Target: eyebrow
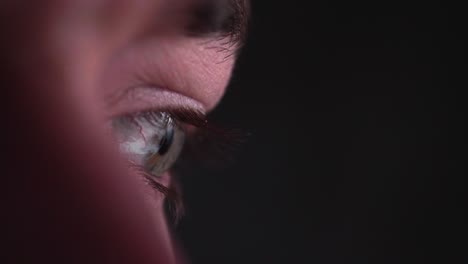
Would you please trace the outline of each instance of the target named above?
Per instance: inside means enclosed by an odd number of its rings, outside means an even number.
[[[233,46],[241,47],[245,42],[248,22],[250,14],[250,7],[249,0],[199,0],[191,7],[191,22],[187,28],[188,33],[195,36],[205,36],[215,33],[228,40],[226,44]]]

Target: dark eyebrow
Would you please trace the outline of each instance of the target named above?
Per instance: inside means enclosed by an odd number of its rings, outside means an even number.
[[[218,34],[223,38],[227,39],[227,44],[240,47],[244,44],[246,36],[248,22],[250,14],[250,9],[249,0],[199,0],[194,2],[194,4],[191,9],[191,15],[192,19],[187,28],[188,33],[195,36],[204,36],[212,34]]]

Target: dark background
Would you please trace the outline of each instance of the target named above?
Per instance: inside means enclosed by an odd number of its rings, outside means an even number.
[[[223,263],[458,263],[468,262],[463,198],[465,194],[464,163],[466,159],[462,108],[466,101],[462,93],[466,86],[464,65],[466,32],[462,28],[462,8],[440,3],[408,4],[393,1],[370,3],[295,0],[291,1],[253,1],[253,15],[248,42],[240,58],[233,82],[223,101],[212,117],[216,121],[252,132],[252,136],[238,151],[236,162],[223,169],[210,170],[202,167],[185,171],[182,181],[188,214],[178,226],[179,234],[191,260],[196,264]]]

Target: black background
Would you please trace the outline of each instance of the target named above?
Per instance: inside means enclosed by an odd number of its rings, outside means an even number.
[[[219,263],[449,263],[455,259],[467,261],[464,207],[464,149],[463,106],[465,102],[462,92],[466,87],[464,63],[465,52],[461,8],[437,3],[415,4],[377,1],[370,2],[292,1],[253,1],[253,15],[248,42],[239,60],[233,81],[224,99],[212,116],[214,120],[252,132],[252,136],[240,149],[235,163],[222,170],[194,169],[186,170],[182,178],[187,214],[178,227],[179,235],[190,258],[195,264]]]

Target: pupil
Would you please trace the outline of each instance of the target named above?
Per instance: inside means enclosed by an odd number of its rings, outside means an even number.
[[[161,138],[158,154],[162,156],[163,155],[164,155],[168,152],[173,140],[174,136],[174,131],[173,127],[169,127],[166,131],[166,133],[162,139]]]

